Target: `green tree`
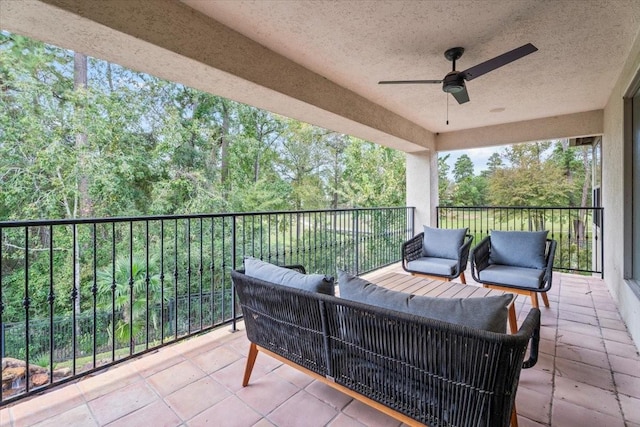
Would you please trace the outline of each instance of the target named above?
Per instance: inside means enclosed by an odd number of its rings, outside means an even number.
[[[471,179],[474,175],[474,166],[472,161],[467,154],[462,154],[456,161],[454,165],[453,172],[454,179],[456,183],[459,183],[466,179]]]
[[[536,142],[532,143],[515,145],[504,149],[504,155],[511,166],[497,170],[489,179],[489,189],[490,201],[493,205],[504,206],[566,206],[568,202],[570,187],[564,177],[563,170],[554,162],[548,160],[548,150],[551,145],[551,142]],[[545,217],[536,217],[532,226],[535,229],[544,229]]]
[[[289,119],[285,120],[286,126],[285,136],[282,140],[279,149],[278,171],[291,186],[291,198],[294,209],[317,209],[326,206],[328,199],[325,186],[320,174],[326,163],[326,146],[322,141],[323,131],[308,124]]]
[[[559,167],[563,169],[565,177],[569,186],[569,199],[568,204],[571,206],[591,206],[591,173],[592,167],[590,146],[570,147],[568,139],[555,142],[551,160],[557,163]],[[584,242],[586,235],[586,226],[588,210],[576,211],[577,215],[571,219],[573,230],[572,234],[578,242]]]
[[[397,151],[355,138],[350,138],[350,143],[345,151],[345,168],[342,192],[347,205],[353,207],[402,206],[406,204],[405,196],[406,182],[406,166],[404,154]]]
[[[453,190],[452,199],[454,204],[460,206],[479,206],[485,204],[485,197],[487,185],[486,180],[483,176],[475,176],[473,162],[467,154],[463,154],[455,161],[453,172],[455,184]]]
[[[438,189],[439,201],[440,205],[450,205],[452,202],[451,186],[452,184],[449,178],[449,173],[450,167],[448,161],[450,154],[444,155],[438,155]]]
[[[264,211],[289,209],[291,205],[290,195],[291,187],[278,172],[277,166],[279,157],[276,147],[285,130],[285,124],[281,118],[268,112],[244,105],[239,105],[241,132],[235,135],[229,151],[229,161],[232,166],[229,177],[231,191],[228,198],[231,211]]]
[[[242,132],[236,136],[235,144],[245,146],[242,158],[233,159],[233,171],[240,169],[243,173],[242,182],[249,178],[256,183],[262,178],[273,175],[274,170],[271,166],[275,160],[277,154],[274,148],[286,129],[285,123],[282,118],[269,112],[250,106],[238,104],[239,115]],[[234,181],[234,185],[240,184]]]
[[[75,170],[77,153],[73,146],[73,140],[75,119],[73,115],[73,60],[69,52],[53,48],[27,38],[2,32],[0,36],[0,109],[0,172],[3,184],[0,193],[0,211],[4,218],[10,219],[50,217],[56,218],[67,217],[65,207],[71,210],[77,191]]]
[[[586,206],[589,201],[591,182],[591,151],[590,146],[574,147],[570,147],[568,139],[555,142],[550,160],[556,163],[563,171],[566,180],[570,186],[569,201],[569,206]]]
[[[487,169],[480,174],[486,178],[489,177],[495,173],[495,172],[504,167],[504,164],[500,155],[498,152],[494,152],[488,159],[487,164]]]
[[[345,167],[345,162],[346,150],[350,142],[349,137],[344,135],[331,132],[325,136],[325,142],[329,156],[329,160],[326,168],[328,173],[327,178],[327,185],[330,196],[330,208],[335,209],[341,206],[343,201],[341,188],[344,186],[343,178]]]

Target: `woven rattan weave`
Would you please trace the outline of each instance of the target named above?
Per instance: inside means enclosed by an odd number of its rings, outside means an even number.
[[[388,413],[403,421],[413,420],[412,424],[424,424],[432,426],[473,426],[496,427],[509,425],[520,373],[529,341],[532,343],[529,360],[523,364],[527,367],[536,363],[540,313],[536,308],[531,310],[517,333],[513,335],[494,333],[344,300],[336,297],[308,292],[265,282],[234,271],[232,277],[243,313],[247,336],[253,344],[254,355],[249,357],[245,386],[248,381],[257,348],[309,371],[317,378],[322,378],[366,402],[376,402],[389,409]]]

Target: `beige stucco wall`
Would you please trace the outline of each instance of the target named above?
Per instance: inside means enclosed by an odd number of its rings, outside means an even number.
[[[527,142],[597,135],[603,134],[603,110],[590,111],[518,122],[490,126],[465,130],[437,134],[435,138],[436,147],[437,151],[445,151],[463,149],[467,149]]]
[[[414,234],[421,232],[423,225],[436,226],[436,218],[435,209],[438,203],[437,152],[430,150],[426,150],[421,152],[406,154],[406,200],[407,206],[415,207],[414,220]]]
[[[640,349],[640,299],[632,290],[629,283],[624,279],[625,235],[630,230],[625,230],[625,205],[631,201],[625,199],[625,182],[630,179],[628,167],[623,167],[628,156],[625,157],[624,105],[623,100],[640,68],[640,36],[636,41],[619,79],[612,92],[604,111],[604,132],[602,144],[602,199],[604,210],[604,269],[605,281],[636,344]]]

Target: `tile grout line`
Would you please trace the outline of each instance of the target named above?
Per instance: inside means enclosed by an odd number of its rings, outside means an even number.
[[[89,404],[89,400],[86,398],[85,394],[78,384],[81,381],[74,381],[73,384],[64,385],[64,387],[73,386],[77,387],[83,403],[82,404],[70,409],[64,412],[67,412],[83,405],[86,406],[87,409],[92,419],[98,427],[100,425],[98,421]],[[108,369],[107,370],[102,373],[107,373]],[[84,376],[81,380],[85,378]]]
[[[89,406],[89,402],[86,398],[86,397],[82,391],[81,389],[80,391],[81,395],[84,402],[85,407],[86,406],[89,413],[97,426],[100,426],[100,424],[90,405]]]
[[[587,282],[589,287],[589,294],[591,298],[598,323],[598,329],[603,340],[603,344],[605,351],[606,358],[608,365],[609,371],[614,388],[615,398],[622,417],[622,420],[625,426],[628,425],[623,407],[620,398],[620,396],[616,382],[612,364],[611,363],[608,347],[605,342],[604,335],[602,329],[603,328],[600,321],[600,317],[596,308],[596,303],[594,299],[590,282]]]
[[[88,401],[86,394],[81,390],[79,390],[85,405],[91,415],[97,426],[109,425],[121,419],[134,413],[151,405],[159,400],[166,404],[164,400],[157,390],[149,383],[147,381],[148,377],[146,377],[132,364],[140,358],[134,358],[123,363],[119,366],[114,367],[117,369],[122,368],[127,366],[133,370],[134,374],[140,377],[137,381],[119,387],[103,395],[98,396]],[[148,404],[138,408],[104,424],[101,424],[91,407],[90,402],[104,397],[109,395],[138,382],[142,382],[156,395],[156,399]],[[99,374],[106,374],[111,369],[107,369]],[[175,413],[171,407],[168,408]],[[176,417],[182,421],[181,417]]]
[[[556,364],[557,356],[558,334],[560,317],[560,305],[562,297],[561,293],[562,283],[562,276],[560,276],[558,282],[558,292],[557,297],[558,297],[556,310],[555,321],[555,330],[553,352],[552,358],[553,362],[552,382],[551,393],[549,404],[548,418],[549,420],[549,426],[553,426],[553,405],[556,387],[556,382],[557,368]]]
[[[84,404],[88,404],[83,393],[78,386],[78,379],[66,383],[60,384],[51,388],[40,391],[30,396],[24,401],[16,401],[11,403],[6,408],[9,415],[9,426],[12,427],[25,426],[25,427],[44,422],[44,421],[50,417],[46,417],[41,420],[27,424],[21,424],[20,421],[13,412],[13,408],[27,402],[44,397],[49,393],[51,393],[72,387],[78,387],[78,392],[82,400],[82,402],[62,412],[55,414],[55,417],[82,406]]]

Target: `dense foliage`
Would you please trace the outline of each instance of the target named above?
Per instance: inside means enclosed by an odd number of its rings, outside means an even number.
[[[363,206],[404,206],[404,157],[403,153],[283,117],[89,57],[83,70],[78,54],[3,31],[0,36],[0,219],[66,218],[156,214],[250,211]],[[84,71],[87,76],[85,81],[77,79]]]

